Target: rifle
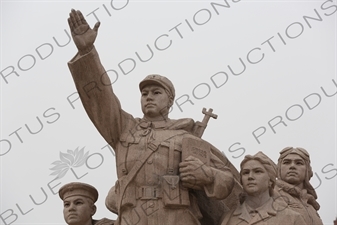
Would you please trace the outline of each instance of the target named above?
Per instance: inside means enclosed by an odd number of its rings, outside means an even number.
[[[213,111],[213,109],[211,108],[207,111],[206,112],[206,108],[203,108],[202,113],[205,115],[202,121],[203,122],[197,121],[195,124],[193,128],[192,134],[197,137],[201,138],[207,126],[209,119],[212,118],[217,119],[218,115],[212,113]]]

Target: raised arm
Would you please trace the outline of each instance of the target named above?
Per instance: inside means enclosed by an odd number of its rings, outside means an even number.
[[[83,105],[89,117],[97,129],[106,141],[115,149],[116,145],[120,139],[121,134],[123,133],[124,129],[128,129],[128,124],[132,123],[134,120],[132,116],[122,110],[119,100],[113,92],[110,79],[101,63],[97,52],[94,46],[94,42],[97,36],[97,33],[100,23],[96,23],[95,27],[91,29],[80,11],[71,10],[70,16],[68,20],[74,42],[78,49],[78,53],[76,55],[68,64],[70,70]]]

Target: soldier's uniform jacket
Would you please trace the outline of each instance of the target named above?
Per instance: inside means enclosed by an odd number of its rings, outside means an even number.
[[[314,197],[308,193],[306,189],[301,189],[290,184],[282,180],[277,180],[275,188],[276,193],[278,196],[277,201],[284,201],[289,207],[291,209],[301,214],[304,219],[308,225],[324,225],[316,209],[315,208],[319,209],[319,205]]]
[[[237,224],[244,225],[306,225],[305,221],[300,215],[300,214],[296,212],[289,209],[285,204],[281,204],[277,202],[271,197],[267,202],[260,207],[255,210],[253,210],[244,202],[240,205],[234,210],[227,214],[226,215],[221,224],[222,225],[239,225]]]
[[[93,220],[92,223],[94,225],[114,225],[114,220],[106,219],[108,218],[102,218],[104,219],[97,220]]]
[[[187,225],[200,224],[198,220],[201,215],[191,189],[183,188],[179,179],[179,165],[181,161],[182,141],[184,137],[193,137],[190,132],[194,124],[193,119],[165,120],[152,122],[136,118],[122,110],[120,103],[112,90],[111,83],[100,61],[95,49],[83,56],[76,55],[68,64],[84,107],[88,115],[100,133],[111,146],[115,150],[118,180],[114,189],[116,193],[109,193],[112,198],[116,198],[117,208],[119,217],[115,224],[161,225],[174,224],[182,224]],[[215,155],[210,153],[210,162],[212,174],[208,174],[213,180],[213,184],[203,187],[194,186],[196,190],[203,190],[209,198],[224,199],[229,195],[233,186],[233,177],[229,169]],[[132,170],[138,167],[137,172]],[[109,204],[109,195],[106,203]],[[144,157],[147,153],[148,157]]]

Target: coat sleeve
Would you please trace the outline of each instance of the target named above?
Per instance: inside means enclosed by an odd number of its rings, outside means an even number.
[[[101,63],[97,52],[94,47],[88,54],[81,56],[77,54],[68,64],[70,70],[82,103],[90,119],[103,137],[114,149],[116,152],[116,146],[123,131],[129,122],[134,119],[131,115],[123,111],[119,101],[112,89],[111,81]]]
[[[305,221],[302,216],[299,215],[295,218],[294,225],[308,225]]]
[[[219,199],[225,199],[231,192],[234,186],[234,179],[233,175],[231,171],[228,167],[226,167],[224,163],[213,154],[211,152],[211,156],[210,158],[211,162],[210,165],[212,173],[213,181],[212,183],[206,186],[204,186],[204,190],[207,196],[212,198]]]

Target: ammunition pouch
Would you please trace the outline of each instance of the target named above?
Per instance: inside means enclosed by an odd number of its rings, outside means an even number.
[[[189,196],[189,192],[187,188],[185,188],[181,185],[180,178],[178,175],[165,175],[163,176],[162,177],[162,196],[163,202],[165,207],[171,208],[187,207],[190,205]]]

